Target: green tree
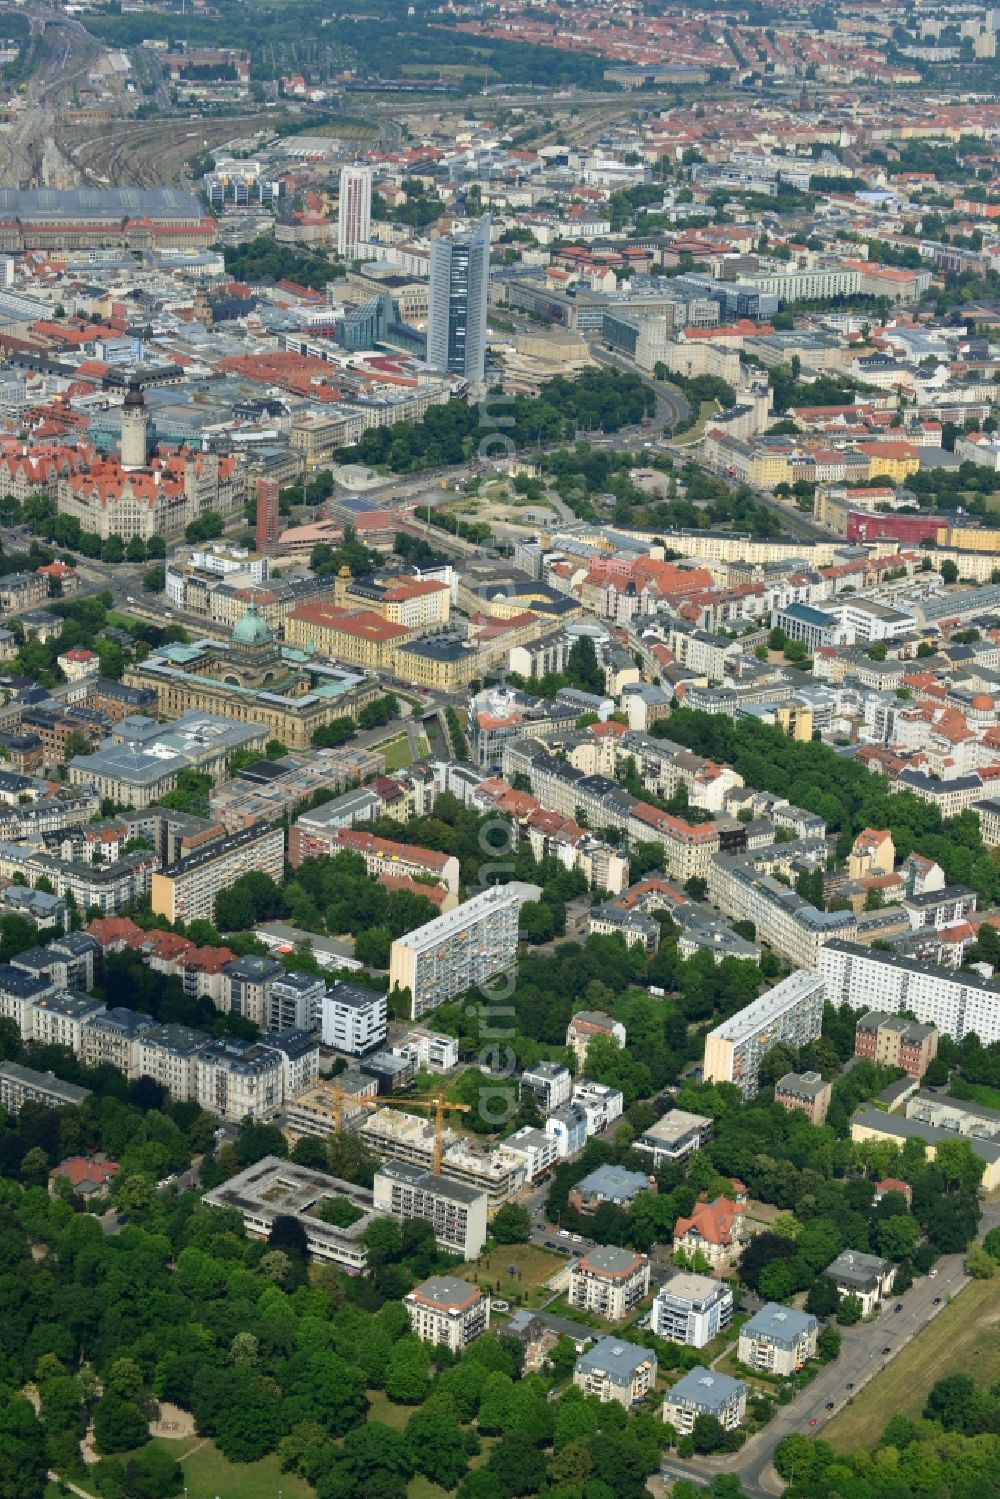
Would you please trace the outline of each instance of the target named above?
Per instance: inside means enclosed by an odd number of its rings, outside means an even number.
[[[94,1439],[97,1450],[105,1454],[133,1450],[149,1441],[148,1421],[135,1404],[115,1394],[107,1394],[99,1401],[94,1414]]]
[[[523,1243],[529,1241],[531,1225],[528,1210],[520,1204],[508,1203],[499,1210],[491,1223],[492,1235],[499,1244]]]
[[[450,1490],[457,1486],[468,1467],[468,1458],[463,1433],[456,1419],[452,1416],[420,1409],[410,1417],[406,1429],[406,1447],[413,1467],[430,1481]]]
[[[860,1298],[853,1294],[849,1294],[841,1297],[837,1313],[837,1320],[843,1326],[852,1326],[859,1322],[863,1314],[863,1306]]]

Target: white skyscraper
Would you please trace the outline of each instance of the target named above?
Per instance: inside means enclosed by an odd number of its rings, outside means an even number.
[[[345,166],[340,172],[337,251],[340,256],[350,256],[354,246],[367,242],[370,237],[372,184],[372,168],[361,166]]]
[[[428,363],[436,369],[464,376],[475,387],[484,383],[491,226],[489,217],[485,216],[465,235],[443,237],[433,242],[431,248],[427,353]]]

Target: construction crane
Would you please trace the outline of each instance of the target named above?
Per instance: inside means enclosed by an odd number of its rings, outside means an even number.
[[[329,1094],[333,1109],[334,1127],[339,1132],[344,1129],[343,1119],[345,1106],[374,1112],[383,1107],[414,1108],[423,1112],[432,1113],[434,1117],[434,1138],[432,1162],[432,1173],[440,1176],[442,1164],[444,1120],[447,1112],[471,1112],[471,1106],[463,1103],[453,1102],[439,1094],[426,1097],[422,1096],[399,1098],[370,1098],[343,1091],[339,1077],[321,1085]]]

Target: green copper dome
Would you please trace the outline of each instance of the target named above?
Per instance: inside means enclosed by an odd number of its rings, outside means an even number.
[[[255,604],[250,603],[244,616],[232,630],[232,643],[247,646],[254,646],[269,643],[272,639],[272,632],[265,620],[260,614]]]

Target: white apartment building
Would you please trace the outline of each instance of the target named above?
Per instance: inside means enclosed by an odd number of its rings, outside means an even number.
[[[579,1259],[572,1267],[570,1274],[569,1303],[576,1308],[592,1312],[606,1320],[617,1321],[624,1318],[643,1300],[649,1289],[650,1269],[647,1257],[632,1250],[609,1246],[597,1246]]]
[[[679,1272],[663,1284],[654,1300],[651,1312],[651,1329],[657,1336],[682,1345],[700,1348],[713,1339],[729,1325],[733,1309],[733,1293],[726,1283],[708,1276]]]
[[[585,1112],[587,1136],[600,1134],[622,1115],[624,1106],[623,1092],[609,1085],[601,1084],[589,1079],[583,1078],[574,1085],[572,1103]]]
[[[797,1048],[819,1038],[821,1031],[826,986],[822,977],[814,972],[797,971],[748,1006],[723,1022],[706,1036],[703,1072],[705,1082],[731,1082],[739,1086],[747,1099],[755,1096],[758,1088],[758,1070],[763,1057],[780,1041]]]
[[[792,1374],[816,1355],[819,1325],[815,1316],[770,1301],[741,1327],[738,1345],[738,1356],[741,1363],[754,1370],[784,1376]]]
[[[408,989],[411,997],[411,1019],[415,1020],[465,990],[511,968],[516,960],[520,908],[523,902],[538,898],[538,887],[517,882],[488,888],[452,910],[393,942],[390,954],[390,988]]]
[[[488,1331],[490,1320],[490,1299],[483,1296],[478,1286],[452,1276],[432,1276],[408,1293],[403,1302],[409,1316],[411,1330],[420,1340],[433,1345],[445,1345],[454,1353],[461,1353],[475,1338]]]
[[[446,1252],[460,1254],[465,1262],[477,1258],[481,1252],[487,1236],[487,1198],[485,1192],[443,1175],[436,1176],[422,1166],[399,1161],[387,1161],[375,1175],[373,1185],[375,1213],[399,1221],[417,1218],[431,1223],[439,1247]]]
[[[819,971],[832,1005],[848,1004],[859,1011],[879,1010],[894,1013],[906,1012],[914,1015],[920,1024],[931,1025],[957,1042],[974,1032],[985,1046],[1000,1040],[1000,989],[971,973],[944,968],[845,942],[833,942],[823,950]]]
[[[118,1007],[93,1014],[83,1027],[81,1059],[86,1067],[95,1067],[107,1064],[115,1067],[131,1081],[140,1076],[139,1061],[141,1035],[155,1025],[151,1017],[125,1008]]]
[[[394,1049],[401,1055],[411,1058],[417,1069],[433,1073],[445,1073],[457,1066],[459,1057],[458,1042],[456,1038],[442,1033],[435,1033],[416,1026]]]
[[[340,170],[337,236],[337,252],[341,258],[356,256],[360,253],[360,247],[366,245],[371,236],[372,167],[348,165]]]
[[[573,1089],[573,1080],[568,1068],[552,1062],[540,1061],[533,1066],[524,1070],[520,1079],[520,1092],[522,1097],[533,1096],[541,1113],[548,1113],[570,1100]]]
[[[543,1130],[525,1125],[501,1142],[507,1150],[521,1156],[524,1161],[527,1182],[535,1183],[545,1176],[554,1165],[558,1156],[557,1140]]]
[[[386,995],[340,980],[323,993],[322,1002],[321,1035],[324,1046],[356,1056],[361,1056],[381,1046],[387,1036],[388,1006]]]

